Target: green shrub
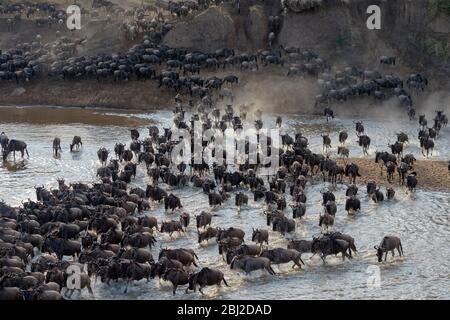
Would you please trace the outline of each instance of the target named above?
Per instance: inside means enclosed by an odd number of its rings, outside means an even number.
[[[350,33],[347,31],[341,31],[336,35],[335,40],[335,44],[338,46],[342,46],[347,45],[351,37]]]
[[[432,16],[436,16],[437,14],[442,13],[448,15],[450,15],[450,0],[429,0],[429,11]]]

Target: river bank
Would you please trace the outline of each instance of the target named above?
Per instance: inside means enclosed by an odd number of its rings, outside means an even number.
[[[443,161],[427,160],[418,160],[414,165],[414,171],[417,172],[418,188],[430,191],[450,192],[450,172],[448,169],[448,163]],[[391,186],[395,189],[399,188],[399,179],[397,173],[395,173],[394,178],[390,184],[387,180],[385,168],[383,170],[383,176],[380,175],[380,168],[379,164],[375,163],[374,159],[369,159],[353,158],[348,160],[357,164],[360,168],[361,177],[357,181],[361,184],[367,184],[368,181],[374,180],[378,186],[386,187]]]

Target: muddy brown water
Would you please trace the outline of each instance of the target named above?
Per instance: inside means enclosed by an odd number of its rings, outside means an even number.
[[[258,272],[248,275],[229,269],[218,254],[217,245],[212,241],[208,244],[197,244],[197,230],[191,224],[186,234],[176,235],[171,239],[165,235],[157,233],[158,245],[151,251],[156,260],[159,246],[174,248],[191,247],[198,253],[200,266],[207,266],[223,270],[230,288],[207,288],[203,297],[198,293],[184,294],[184,286],[178,289],[176,299],[412,299],[450,299],[449,281],[450,277],[449,243],[450,239],[450,193],[419,190],[413,194],[407,194],[403,188],[397,188],[396,200],[377,204],[367,199],[364,186],[360,186],[362,211],[352,218],[345,213],[345,185],[339,185],[335,191],[338,207],[335,229],[354,236],[359,253],[353,260],[342,262],[340,257],[329,257],[325,266],[318,257],[302,256],[306,264],[304,270],[292,269],[290,264],[275,267],[277,277]],[[27,198],[35,199],[34,186],[56,187],[56,178],[64,178],[69,182],[81,181],[90,182],[95,181],[96,168],[100,166],[95,152],[102,146],[112,150],[116,142],[130,143],[130,128],[137,127],[142,135],[147,135],[147,125],[155,123],[161,127],[171,126],[171,111],[161,111],[154,113],[85,109],[35,107],[31,108],[0,108],[0,131],[5,131],[10,137],[27,141],[30,159],[20,159],[20,155],[0,165],[0,199],[15,206]],[[302,115],[284,116],[283,131],[301,130],[309,139],[314,152],[322,152],[320,133],[330,133],[335,151],[338,131],[346,128],[350,134],[349,144],[352,157],[363,157],[360,148],[355,144],[353,118],[336,119],[327,124],[322,118]],[[249,204],[238,216],[232,199],[213,211],[219,215],[213,219],[213,226],[242,228],[246,232],[245,241],[251,243],[251,228],[267,228],[261,204],[254,202],[251,193],[246,191],[250,199]],[[148,283],[144,280],[133,284],[124,296],[124,283],[112,283],[110,287],[97,282],[94,287],[95,299],[172,299],[171,286],[163,281],[152,280]],[[307,189],[307,216],[297,223],[296,232],[285,237],[270,231],[270,247],[286,247],[289,238],[308,239],[319,233],[318,216],[322,212],[320,191],[329,185],[314,181]],[[412,140],[407,150],[419,157],[421,152],[417,145],[417,124],[402,120],[390,121],[363,119],[368,133],[374,142],[370,150],[370,159],[378,147],[384,149],[388,141],[393,141],[395,132],[400,130],[409,134]],[[185,210],[192,216],[208,209],[207,197],[200,189],[188,187],[169,191],[180,197]],[[379,264],[376,260],[374,246],[387,234],[398,235],[402,240],[405,257],[388,258],[388,262]],[[443,160],[450,155],[450,128],[446,128],[439,139],[432,159]],[[178,219],[179,213],[165,213],[163,207],[154,204],[150,213],[160,220]],[[83,137],[83,149],[79,152],[69,153],[69,144],[74,134]],[[55,136],[61,137],[63,151],[59,159],[52,158],[52,141]],[[374,268],[380,268],[380,288],[369,287],[367,283],[373,273]],[[141,165],[133,185],[144,187],[149,181]],[[263,117],[266,126],[275,123],[274,114]],[[92,299],[88,292],[82,292],[78,299]]]

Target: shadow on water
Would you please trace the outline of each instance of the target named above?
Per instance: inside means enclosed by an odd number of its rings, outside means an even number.
[[[27,169],[27,167],[28,161],[25,159],[22,159],[18,160],[3,160],[2,165],[2,167],[6,169],[7,171],[14,172],[21,171]]]

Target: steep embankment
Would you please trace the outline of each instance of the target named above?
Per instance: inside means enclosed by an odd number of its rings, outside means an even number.
[[[241,0],[240,14],[231,3],[214,6],[195,16],[187,17],[175,23],[173,30],[166,35],[163,44],[175,47],[184,47],[211,52],[222,47],[234,48],[238,52],[252,52],[267,48],[269,17],[279,15],[283,21],[274,46],[294,46],[315,51],[325,58],[337,69],[345,65],[354,65],[367,69],[378,69],[383,73],[396,73],[403,77],[413,72],[424,72],[432,81],[425,94],[415,98],[418,108],[428,107],[433,108],[436,103],[444,103],[448,97],[450,66],[450,13],[437,5],[448,0],[413,1],[409,0],[384,1],[378,0],[322,0],[322,6],[313,10],[298,12],[283,10],[279,0]],[[68,82],[41,79],[22,85],[22,90],[16,90],[16,84],[0,84],[3,93],[0,97],[0,104],[28,104],[97,105],[113,107],[125,107],[141,109],[170,106],[173,91],[158,89],[156,84],[132,82],[118,84],[90,81]],[[268,67],[255,72],[224,71],[237,74],[240,78],[240,84],[236,90],[237,102],[247,102],[252,100],[271,109],[289,111],[311,111],[317,87],[313,79],[288,79],[280,68]],[[109,24],[101,20],[87,21],[81,30],[71,33],[62,29],[61,35],[84,40],[75,54],[87,54],[123,52],[133,45],[119,31],[120,20]],[[53,42],[56,38],[55,29],[34,26],[30,21],[22,21],[16,32],[6,32],[5,21],[0,21],[0,46],[6,49],[18,43],[35,41],[37,33],[42,36],[41,42]],[[368,30],[366,26],[367,6],[377,3],[382,9],[382,30]],[[378,60],[381,55],[392,55],[398,58],[397,66],[381,67]],[[356,102],[355,109],[365,109],[367,102]]]

